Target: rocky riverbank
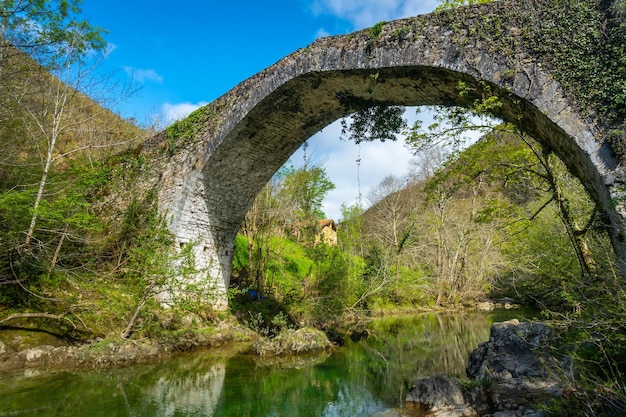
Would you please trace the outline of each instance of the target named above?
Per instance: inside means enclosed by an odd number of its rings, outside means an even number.
[[[566,368],[549,353],[552,329],[544,323],[511,321],[493,324],[489,340],[481,344],[470,354],[467,369],[468,380],[455,378],[442,375],[417,379],[406,398],[406,410],[389,410],[374,415],[377,417],[400,417],[417,415],[428,417],[476,417],[480,416],[503,417],[537,417],[545,415],[540,409],[542,405],[562,395],[566,387],[564,382],[562,370]]]
[[[264,337],[241,325],[233,318],[209,327],[194,327],[164,335],[158,339],[149,339],[125,340],[118,338],[105,339],[90,343],[70,344],[56,336],[43,332],[28,330],[11,329],[0,332],[0,373],[9,373],[83,369],[93,369],[123,366],[153,362],[183,352],[206,348],[215,348],[227,345],[234,351],[248,352],[261,356],[275,356],[305,353],[331,349],[332,344],[322,331],[310,328],[294,329],[286,329],[272,338]]]
[[[125,340],[117,338],[104,339],[88,343],[69,343],[58,337],[44,332],[36,332],[31,330],[7,329],[0,332],[0,373],[8,373],[102,368],[146,363],[170,356],[176,353],[202,348],[218,347],[228,343],[240,344],[242,349],[249,347],[254,337],[252,332],[232,321],[222,321],[214,327],[188,329],[158,340],[152,339]]]

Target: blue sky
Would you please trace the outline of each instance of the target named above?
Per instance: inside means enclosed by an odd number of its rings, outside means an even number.
[[[201,105],[211,102],[241,82],[299,48],[305,47],[319,37],[346,33],[372,26],[376,23],[430,12],[438,5],[437,0],[304,0],[260,1],[156,0],[148,2],[128,0],[83,0],[83,15],[90,23],[108,29],[106,38],[110,46],[105,68],[116,71],[119,79],[132,80],[139,91],[115,108],[125,117],[133,117],[144,125],[156,119],[163,127]],[[330,178],[337,187],[327,198],[324,209],[329,217],[339,219],[340,203],[353,204],[359,195],[358,182],[363,196],[387,175],[404,176],[407,172],[411,155],[401,142],[365,144],[360,147],[361,164],[357,167],[356,160],[360,155],[356,144],[339,141],[339,126],[333,123],[309,141],[308,154],[322,161]],[[291,158],[297,166],[301,161],[301,152]]]

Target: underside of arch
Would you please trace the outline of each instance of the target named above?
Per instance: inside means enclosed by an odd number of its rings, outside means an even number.
[[[461,81],[481,91],[480,80],[463,73],[441,68],[417,66],[358,70],[317,72],[301,76],[286,83],[269,95],[241,120],[209,157],[202,172],[209,217],[226,229],[236,230],[253,200],[270,178],[307,139],[335,120],[367,107],[386,105],[421,106],[427,105],[466,106],[468,98],[459,96],[458,85]],[[516,125],[556,153],[582,182],[596,201],[605,203],[609,198],[604,182],[589,157],[568,134],[529,102],[493,85],[493,92],[500,97],[503,104],[497,116]]]

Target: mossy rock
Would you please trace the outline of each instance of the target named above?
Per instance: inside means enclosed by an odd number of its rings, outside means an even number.
[[[311,328],[302,328],[297,330],[291,329],[284,330],[274,338],[260,338],[255,341],[253,348],[254,352],[261,356],[269,355],[296,354],[325,350],[331,348],[332,344],[324,332]]]

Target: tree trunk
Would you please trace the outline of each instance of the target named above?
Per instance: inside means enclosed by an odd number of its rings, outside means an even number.
[[[575,221],[570,209],[568,200],[564,196],[555,175],[554,167],[551,161],[552,153],[548,151],[544,151],[544,164],[546,168],[547,176],[553,196],[557,204],[559,216],[565,228],[569,239],[576,254],[577,259],[583,275],[589,275],[596,269],[588,247],[585,241],[584,236],[585,231],[578,230],[576,226]]]

